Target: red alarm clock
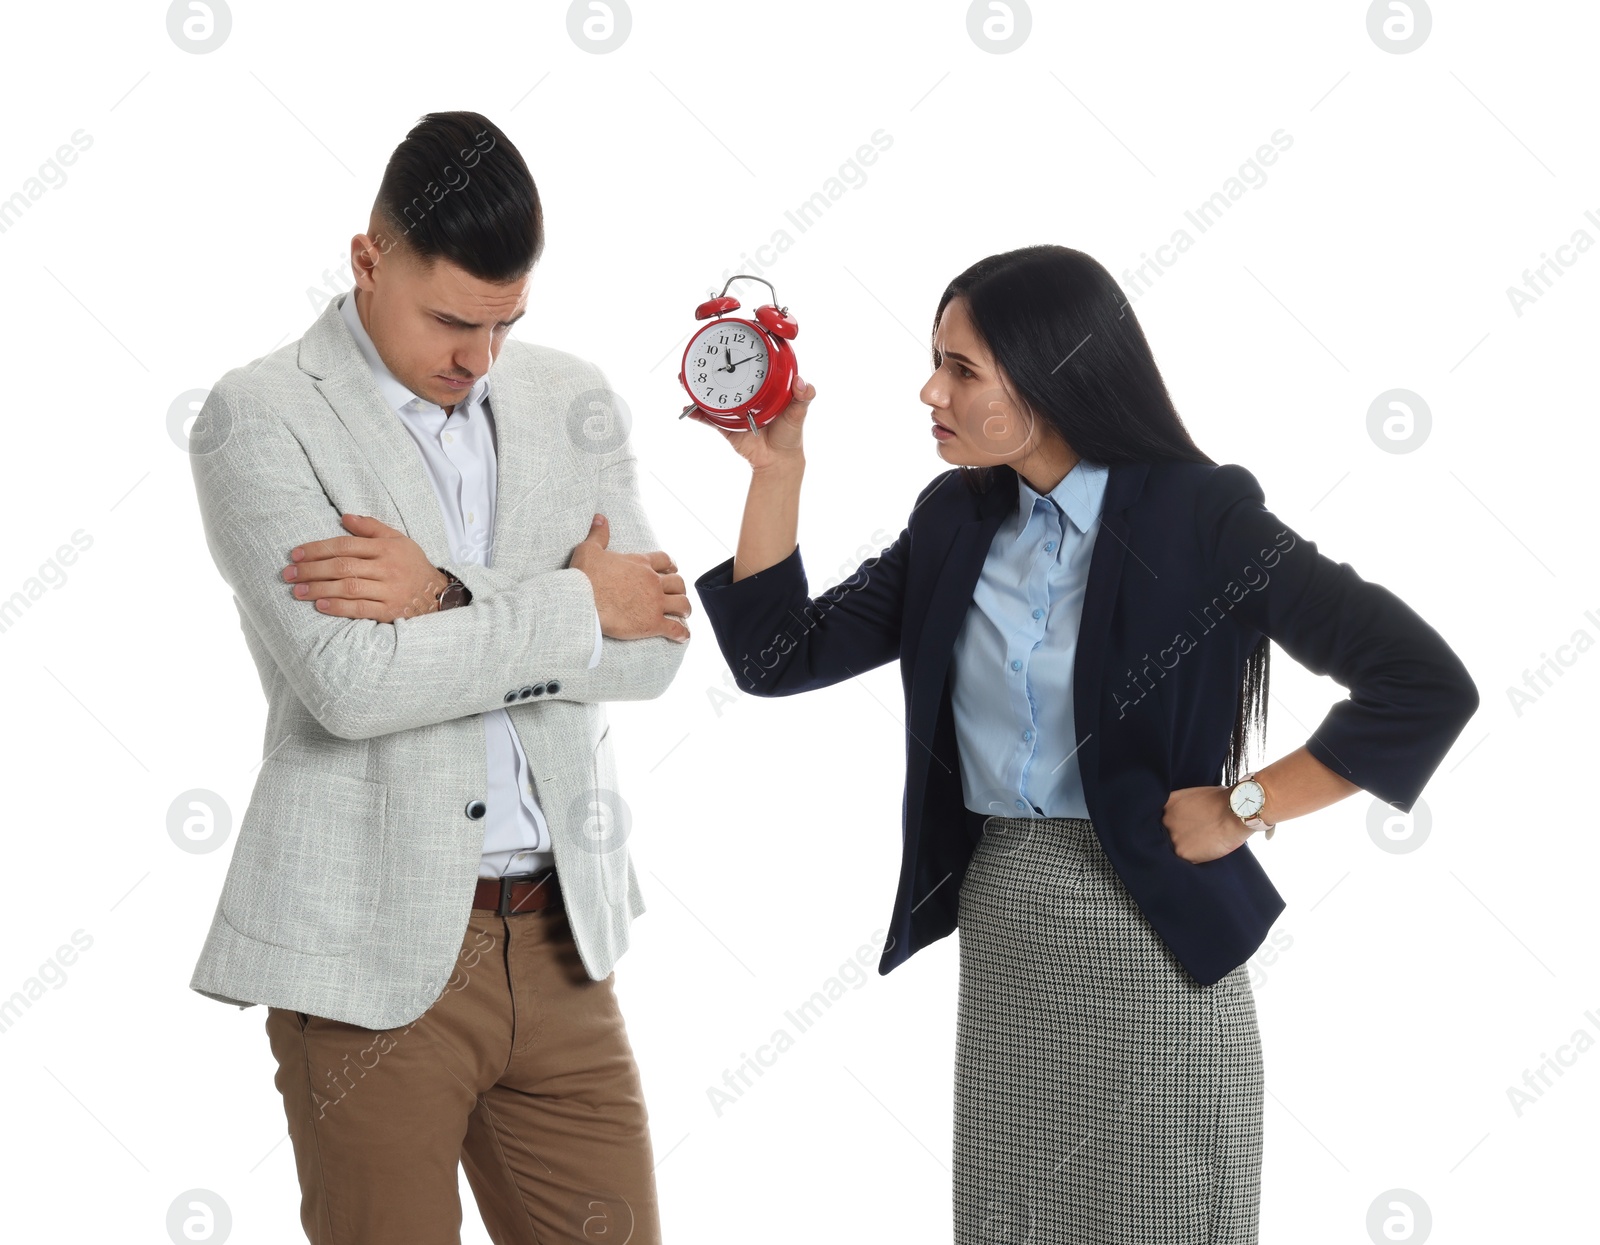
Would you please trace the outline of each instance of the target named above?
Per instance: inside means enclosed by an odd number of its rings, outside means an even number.
[[[763,278],[740,274],[730,277],[721,294],[698,305],[694,318],[712,322],[694,333],[684,353],[679,378],[693,401],[680,415],[681,419],[697,409],[703,418],[725,429],[757,431],[777,417],[789,404],[798,369],[795,353],[789,343],[798,334],[798,325],[787,309],[776,305],[775,289]],[[738,279],[760,280],[773,293],[773,303],[756,308],[754,321],[727,315],[740,308],[739,300],[726,294],[728,286]]]

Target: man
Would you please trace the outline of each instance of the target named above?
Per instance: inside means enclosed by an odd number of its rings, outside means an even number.
[[[678,568],[658,549],[637,493],[635,455],[606,420],[612,396],[596,366],[555,349],[509,340],[544,241],[538,195],[523,159],[499,128],[475,112],[428,114],[391,154],[366,232],[351,239],[355,289],[327,307],[301,340],[223,376],[205,402],[191,438],[193,471],[208,548],[230,588],[268,701],[265,755],[191,988],[240,1007],[263,1003],[302,1191],[301,1222],[315,1245],[441,1245],[459,1240],[458,1161],[464,1168],[492,1240],[520,1245],[600,1238],[649,1245],[659,1241],[652,1152],[638,1071],[613,992],[612,965],[626,949],[631,919],[643,911],[603,702],[659,697],[683,660],[690,606]]]

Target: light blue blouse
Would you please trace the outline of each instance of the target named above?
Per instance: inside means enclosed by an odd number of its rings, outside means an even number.
[[[952,653],[952,698],[965,806],[972,811],[995,816],[1089,817],[1075,753],[1077,744],[1072,701],[1072,673],[1090,559],[1110,468],[1080,460],[1048,495],[1041,495],[1018,475],[1018,504],[997,529]]]

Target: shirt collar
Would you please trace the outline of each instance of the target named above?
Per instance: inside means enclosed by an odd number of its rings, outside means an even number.
[[[1037,502],[1049,499],[1068,517],[1081,533],[1087,534],[1100,514],[1109,473],[1109,465],[1091,463],[1080,459],[1047,496],[1039,493],[1018,473],[1018,529],[1015,539],[1020,540]]]
[[[355,293],[353,289],[346,293],[340,306],[340,312],[372,374],[376,387],[395,413],[415,403],[412,409],[440,408],[431,400],[415,394],[392,374],[382,360],[357,311]],[[472,409],[487,399],[489,392],[489,376],[485,373],[456,404],[456,411],[468,419]]]

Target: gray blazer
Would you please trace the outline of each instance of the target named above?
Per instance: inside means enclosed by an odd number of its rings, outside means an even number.
[[[597,511],[609,517],[611,551],[646,552],[659,547],[639,501],[631,444],[595,421],[608,386],[599,368],[568,353],[510,339],[491,371],[498,468],[493,568],[455,562],[420,454],[380,394],[334,302],[299,341],[225,374],[210,391],[190,436],[191,462],[207,547],[233,597],[268,704],[261,765],[190,988],[226,1003],[274,1005],[378,1030],[407,1024],[428,1009],[449,982],[465,934],[486,823],[466,811],[487,792],[482,711],[506,707],[532,766],[578,951],[591,979],[604,979],[628,945],[631,918],[646,910],[627,847],[632,818],[619,793],[604,701],[657,698],[673,679],[688,646],[662,637],[603,641],[600,664],[589,670],[594,641],[593,593],[586,574],[566,564]],[[293,597],[280,574],[294,545],[342,534],[343,512],[372,515],[407,534],[471,589],[471,605],[387,624],[330,616]]]

